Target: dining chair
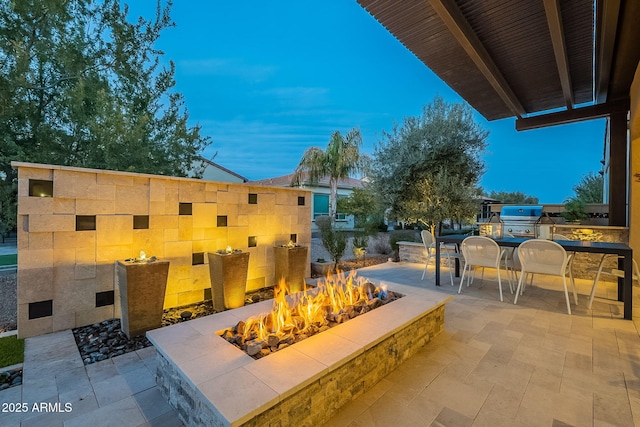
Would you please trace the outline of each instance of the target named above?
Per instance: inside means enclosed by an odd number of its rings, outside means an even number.
[[[567,254],[569,258],[568,268],[571,280],[574,281],[573,270],[573,263],[576,258],[576,253],[574,252],[567,252]],[[563,240],[567,241],[572,240],[580,240],[578,239],[571,239],[565,235],[561,234],[554,234],[553,237],[553,241],[559,241]]]
[[[425,249],[427,253],[427,257],[421,280],[424,280],[430,260],[434,256],[436,247],[436,243],[434,238],[432,234],[427,230],[422,230],[421,235]],[[441,243],[440,248],[440,253],[441,259],[446,256],[447,262],[447,266],[449,270],[450,279],[452,287],[454,284],[453,279],[453,275],[451,265],[451,258],[455,258],[460,255],[456,253],[455,248],[449,247],[443,243]]]
[[[503,300],[503,296],[500,271],[501,263],[505,252],[500,247],[495,241],[487,237],[481,236],[471,236],[464,239],[461,245],[462,254],[464,258],[464,266],[459,288],[458,293],[461,293],[463,283],[466,275],[467,279],[467,288],[472,281],[471,274],[471,267],[479,267],[483,268],[483,277],[485,267],[496,268],[498,277],[499,293],[501,302]],[[512,294],[513,288],[509,279],[509,287]]]
[[[624,278],[624,271],[620,270],[616,268],[608,268],[604,267],[604,263],[607,258],[614,256],[618,259],[620,258],[617,255],[603,254],[599,264],[595,278],[592,287],[589,300],[588,309],[591,309],[595,293],[596,288],[601,274],[609,275],[614,276],[620,278]],[[633,265],[632,276],[633,280],[640,281],[640,270],[636,261],[633,258]]]
[[[550,275],[558,276],[562,277],[564,290],[568,313],[571,314],[571,310],[566,278],[566,274],[570,261],[570,257],[562,246],[556,242],[542,239],[531,239],[520,244],[518,248],[518,255],[522,268],[514,302],[515,305],[523,290],[523,278],[530,273]],[[578,304],[576,287],[572,275],[571,282],[575,303]]]
[[[517,247],[505,249],[505,254],[504,261],[505,269],[512,280],[513,278],[513,283],[517,284],[519,279],[519,275],[518,273],[522,271],[522,266],[518,256]],[[525,285],[527,279],[531,283],[533,279],[533,273],[528,273],[524,283]]]

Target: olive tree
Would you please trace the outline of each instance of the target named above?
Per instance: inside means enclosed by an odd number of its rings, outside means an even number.
[[[430,227],[432,231],[446,219],[462,219],[472,217],[477,211],[478,182],[484,171],[484,164],[481,159],[488,135],[474,119],[471,108],[466,103],[449,103],[437,96],[430,104],[424,107],[421,115],[405,118],[401,125],[397,123],[391,132],[384,132],[382,141],[377,145],[369,177],[392,217],[405,222],[420,222]]]

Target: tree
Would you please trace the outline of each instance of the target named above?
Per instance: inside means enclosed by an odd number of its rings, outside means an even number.
[[[335,220],[337,209],[337,187],[338,181],[365,170],[368,163],[368,157],[359,151],[362,144],[362,139],[359,129],[353,128],[343,137],[338,130],[333,133],[325,151],[318,147],[311,147],[307,149],[295,170],[291,185],[296,186],[301,185],[306,177],[310,185],[316,185],[324,176],[329,178],[330,195],[329,199],[330,209],[329,215],[333,224]]]
[[[433,227],[440,225],[444,219],[469,217],[475,215],[473,196],[478,194],[477,184],[485,166],[479,157],[485,148],[488,132],[484,130],[474,121],[472,112],[468,104],[458,103],[450,104],[438,96],[428,106],[424,107],[421,116],[405,118],[401,126],[396,124],[391,132],[384,132],[382,142],[376,147],[373,164],[369,175],[376,191],[381,197],[393,217],[402,221],[423,223]]]
[[[186,176],[195,157],[212,141],[200,135],[200,127],[187,127],[188,114],[181,94],[174,92],[174,65],[171,61],[167,67],[160,67],[161,52],[154,47],[161,31],[174,25],[169,16],[171,1],[164,8],[158,3],[154,19],[139,18],[133,24],[127,20],[128,8],[121,8],[119,0],[23,0],[2,2],[0,8],[0,201],[3,205],[3,221],[15,224],[16,173],[10,166],[10,161],[21,161],[160,174]],[[7,202],[13,209],[4,209]]]
[[[363,188],[354,188],[349,196],[338,199],[337,204],[339,211],[349,215],[354,215],[355,226],[360,228],[371,229],[378,228],[384,221],[384,210],[379,201],[376,195],[369,187]]]
[[[573,189],[576,195],[575,198],[586,204],[591,203],[603,203],[603,194],[604,180],[603,176],[591,172],[582,177],[580,181]]]
[[[498,192],[492,190],[488,195],[484,194],[489,198],[497,200],[504,204],[535,204],[539,203],[539,199],[536,197],[527,195],[522,192],[506,192],[502,191]]]
[[[589,218],[589,215],[586,211],[585,203],[578,198],[570,198],[564,201],[564,209],[561,215],[564,219],[570,222],[585,220]]]
[[[479,208],[479,200],[476,196],[478,192],[477,188],[465,184],[458,175],[448,173],[445,169],[440,169],[435,176],[417,181],[408,194],[397,203],[396,213],[408,223],[421,223],[430,229],[433,235],[435,228],[448,219],[459,221],[475,216]]]

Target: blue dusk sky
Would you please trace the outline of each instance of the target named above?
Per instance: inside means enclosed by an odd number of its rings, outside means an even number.
[[[325,148],[333,130],[345,132],[354,127],[360,128],[363,138],[363,152],[372,154],[383,133],[408,116],[416,116],[438,94],[450,102],[462,102],[461,98],[353,0],[247,2],[243,1],[176,1],[170,14],[177,26],[163,32],[156,47],[164,52],[163,62],[174,61],[176,66],[176,90],[184,95],[191,126],[200,125],[202,134],[210,136],[214,142],[203,155],[221,165],[252,180],[284,175],[292,172],[309,146]],[[586,173],[600,171],[605,129],[604,119],[523,132],[515,131],[515,118],[488,122],[476,112],[476,121],[489,132],[488,145],[483,157],[487,169],[479,184],[487,191],[520,191],[539,198],[541,203],[560,203],[574,193],[572,189]],[[130,6],[130,16],[153,17],[156,0],[134,0]]]

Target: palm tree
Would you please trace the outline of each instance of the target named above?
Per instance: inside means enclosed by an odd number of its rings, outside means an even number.
[[[348,177],[352,174],[364,171],[368,164],[368,156],[360,153],[360,147],[362,143],[362,138],[359,129],[353,128],[344,136],[338,131],[334,131],[325,151],[318,147],[311,147],[306,150],[294,172],[291,185],[300,186],[306,176],[310,185],[316,185],[324,176],[329,178],[330,195],[329,200],[331,222],[335,221],[337,205],[337,189],[338,181]]]

